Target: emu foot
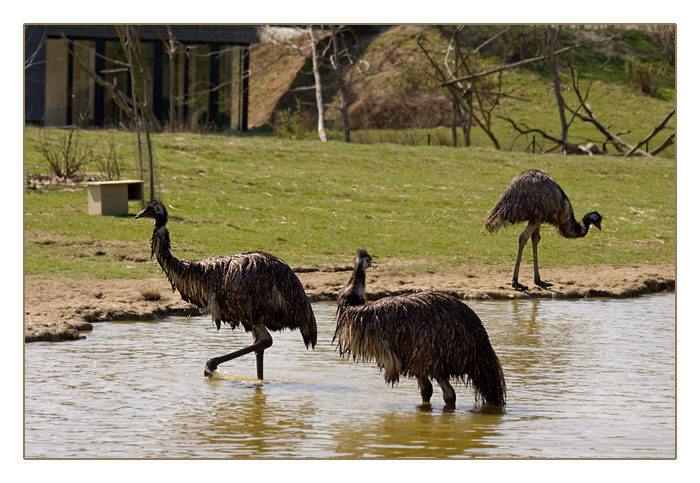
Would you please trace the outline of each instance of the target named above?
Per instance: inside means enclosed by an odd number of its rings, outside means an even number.
[[[519,283],[520,282],[514,281],[512,283],[512,287],[517,291],[524,291],[528,290],[528,287]]]
[[[548,288],[552,286],[552,284],[541,280],[535,280],[535,284],[540,287],[543,288]]]
[[[210,360],[206,363],[204,371],[204,376],[208,378],[212,377],[217,368],[217,367],[216,363],[215,365],[212,360]]]

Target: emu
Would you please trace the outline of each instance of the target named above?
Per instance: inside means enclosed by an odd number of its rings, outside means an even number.
[[[588,212],[580,222],[575,219],[571,203],[561,187],[544,171],[533,169],[518,174],[510,183],[485,220],[485,227],[490,232],[494,232],[504,225],[526,221],[529,223],[519,237],[519,247],[511,286],[518,291],[528,290],[528,287],[517,282],[523,248],[531,237],[533,251],[534,283],[544,289],[552,285],[541,280],[538,268],[537,246],[540,240],[540,224],[549,223],[557,227],[560,234],[566,238],[578,238],[586,235],[591,224],[601,229],[602,216],[596,211]]]
[[[375,361],[384,372],[386,384],[396,384],[401,376],[416,377],[423,404],[429,404],[433,391],[432,378],[441,386],[446,408],[455,408],[456,394],[448,380],[455,378],[467,385],[471,383],[475,391],[475,400],[498,406],[505,406],[506,388],[501,366],[489,340],[488,335],[477,315],[466,305],[452,296],[434,292],[422,292],[413,294],[385,297],[371,304],[365,303],[365,288],[366,270],[371,264],[372,257],[363,249],[359,249],[354,259],[352,275],[346,287],[340,294],[337,305],[337,324],[333,340],[337,338],[340,355],[351,354],[354,360]]]
[[[254,344],[226,355],[212,358],[206,363],[204,375],[211,378],[218,365],[254,351],[256,355],[257,377],[263,379],[263,352],[274,343],[268,330],[279,331],[286,329],[300,330],[305,346],[314,348],[317,341],[317,328],[314,314],[307,296],[298,278],[287,264],[278,258],[260,251],[253,251],[235,255],[214,257],[201,261],[191,261],[177,258],[171,254],[169,232],[166,226],[168,214],[162,203],[154,199],[135,218],[151,218],[155,220],[151,242],[152,251],[171,284],[173,292],[176,288],[184,300],[208,311],[219,331],[222,322],[227,323],[234,329],[241,323],[246,332],[252,332]]]

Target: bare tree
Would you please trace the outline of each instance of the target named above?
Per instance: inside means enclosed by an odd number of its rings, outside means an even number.
[[[40,63],[36,60],[46,43],[46,35],[41,35],[39,41],[33,51],[29,52],[25,52],[24,67],[24,71],[31,67]],[[38,28],[45,29],[45,27],[25,27],[25,36],[27,28],[32,28],[32,32],[30,36],[34,35],[34,34]]]
[[[675,132],[671,133],[661,145],[648,152],[640,148],[665,128],[665,126],[675,113],[675,109],[671,110],[649,134],[634,145],[620,137],[630,131],[615,132],[596,117],[588,101],[591,88],[598,72],[607,65],[610,59],[593,69],[585,88],[581,86],[580,72],[574,65],[573,56],[569,56],[567,62],[571,78],[571,85],[578,101],[576,106],[572,107],[562,100],[564,109],[571,114],[571,118],[567,121],[564,115],[564,123],[567,130],[576,119],[593,124],[606,138],[602,141],[603,146],[610,145],[621,155],[628,157],[636,154],[649,157],[658,154],[672,144],[675,138]],[[579,145],[557,136],[552,135],[539,128],[533,128],[524,123],[519,123],[508,117],[501,117],[511,124],[514,129],[522,135],[535,133],[559,146],[564,154],[598,154],[599,150],[595,146],[595,140],[587,140],[592,142],[586,145]]]
[[[420,36],[417,40],[417,44],[432,66],[441,85],[447,88],[454,104],[460,106],[461,111],[466,114],[465,125],[470,125],[473,121],[485,132],[496,148],[500,150],[500,144],[492,128],[492,122],[494,110],[499,104],[501,97],[506,96],[502,91],[501,75],[497,77],[495,86],[489,86],[485,89],[481,88],[473,79],[467,78],[468,82],[464,83],[457,78],[458,72],[458,67],[470,72],[468,57],[476,55],[481,47],[504,32],[500,32],[469,54],[464,54],[460,48],[457,35],[460,30],[454,29],[447,53],[454,49],[455,55],[460,61],[451,64],[445,60],[443,68],[436,62],[422,43]],[[469,134],[465,132],[465,145],[470,145]]]
[[[152,79],[149,69],[146,68],[141,55],[140,27],[128,25],[116,25],[116,29],[126,57],[132,82],[134,115],[137,137],[137,148],[139,159],[139,176],[143,178],[143,162],[141,132],[142,125],[145,133],[148,160],[149,176],[150,199],[155,199],[155,187],[154,172],[153,151],[150,137],[151,123],[154,119],[153,113],[149,106],[147,93],[151,91]],[[142,91],[138,87],[137,79],[135,74],[138,69],[143,81]],[[142,205],[146,200],[142,199]]]
[[[339,110],[343,128],[345,142],[350,142],[350,134],[351,130],[349,112],[354,86],[370,78],[397,66],[404,61],[391,61],[384,59],[371,64],[364,59],[359,58],[358,52],[361,44],[352,28],[345,25],[329,25],[327,26],[314,26],[316,68],[318,72],[318,76],[313,72],[314,80],[313,85],[304,85],[291,88],[290,92],[301,92],[314,90],[316,95],[313,104],[320,113],[319,95],[320,91],[325,123],[325,114],[329,108]],[[300,31],[304,34],[293,37],[268,33],[268,42],[286,48],[277,58],[268,63],[267,68],[286,55],[299,55],[311,61],[313,71],[314,49],[311,48],[309,30],[313,26],[308,26]],[[332,98],[324,100],[323,91],[327,97],[330,90],[338,93],[338,104]],[[310,106],[309,102],[299,104]],[[324,76],[324,72],[334,74]]]
[[[561,93],[561,86],[558,69],[558,56],[554,55],[554,47],[561,30],[561,26],[557,27],[556,31],[553,30],[551,25],[547,25],[545,33],[543,47],[545,61],[549,68],[552,76],[554,93],[556,98],[559,117],[561,125],[561,138],[565,150],[566,148],[569,124],[566,118],[564,100]]]
[[[539,56],[504,65],[496,68],[469,74],[465,76],[445,81],[444,84],[448,85],[460,82],[468,81],[487,76],[507,70],[542,61],[547,59],[545,55],[541,55]],[[551,55],[556,56],[579,48],[585,45],[588,45],[605,42],[615,39],[615,36],[611,36],[594,40],[581,42],[563,48],[553,52]]]
[[[176,57],[178,50],[178,46],[175,40],[171,27],[167,25],[168,37],[167,43],[164,41],[169,61],[169,128],[170,132],[175,132],[176,116],[176,109],[175,105],[176,99]]]
[[[315,81],[315,94],[318,113],[318,122],[317,126],[319,137],[322,142],[326,142],[327,138],[325,130],[324,111],[322,92],[322,82],[319,67],[317,48],[317,42],[313,25],[306,28],[310,38],[312,67]]]
[[[339,32],[342,37],[342,26],[331,26],[330,31],[330,36],[333,49],[333,54],[330,60],[331,65],[335,71],[339,90],[341,106],[341,117],[343,122],[344,142],[350,142],[350,127],[348,111],[348,86],[344,79],[344,73],[342,57],[344,54],[352,65],[352,60],[349,55],[347,48],[341,49],[339,46]]]

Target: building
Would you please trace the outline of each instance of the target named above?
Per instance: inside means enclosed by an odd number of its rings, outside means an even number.
[[[258,27],[250,25],[141,25],[136,28],[140,41],[142,57],[153,80],[146,96],[155,118],[164,126],[169,124],[171,105],[175,124],[183,128],[221,130],[230,129],[247,130],[248,90],[249,46],[259,42]],[[112,93],[111,85],[130,97],[132,92],[132,76],[125,62],[126,58],[115,25],[45,25],[25,24],[25,122],[49,126],[73,125],[90,126],[118,126],[130,119]],[[98,74],[104,82],[98,82],[94,76]],[[136,83],[144,81],[135,75]]]

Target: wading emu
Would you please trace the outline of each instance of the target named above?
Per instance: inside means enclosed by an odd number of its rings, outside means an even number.
[[[317,327],[310,303],[300,281],[287,264],[278,258],[263,252],[255,251],[235,255],[214,257],[201,261],[191,261],[177,258],[171,255],[169,233],[166,226],[168,216],[165,207],[159,201],[151,201],[135,218],[147,217],[155,220],[152,238],[152,251],[171,284],[173,291],[178,290],[184,300],[208,311],[219,330],[222,322],[230,324],[233,330],[241,323],[245,330],[252,332],[254,341],[252,345],[226,355],[210,359],[206,364],[204,374],[208,377],[212,375],[218,365],[251,352],[255,351],[257,363],[257,377],[263,379],[263,351],[272,345],[272,338],[268,330],[300,329],[306,347],[314,347],[317,341]]]
[[[455,407],[456,394],[449,382],[449,378],[456,378],[467,385],[471,382],[477,400],[500,406],[505,405],[506,393],[505,383],[499,360],[492,348],[487,333],[478,317],[469,307],[452,296],[431,292],[385,297],[372,304],[365,304],[365,272],[372,258],[365,250],[357,250],[351,279],[339,297],[337,309],[337,325],[333,340],[338,339],[338,348],[341,356],[350,353],[354,360],[376,361],[379,368],[384,370],[385,382],[395,384],[401,376],[416,377],[423,402],[429,404],[433,389],[430,379],[435,379],[441,387],[446,407]]]
[[[591,224],[601,229],[602,216],[595,211],[586,214],[580,222],[576,221],[570,201],[559,185],[545,172],[533,169],[522,172],[512,180],[485,220],[485,227],[491,232],[497,231],[503,225],[527,221],[528,225],[519,237],[519,248],[511,286],[517,290],[525,290],[529,288],[517,282],[523,248],[530,237],[532,242],[535,285],[545,288],[552,285],[541,280],[538,269],[537,246],[541,238],[539,230],[542,223],[549,223],[557,227],[560,234],[567,238],[585,237]]]

